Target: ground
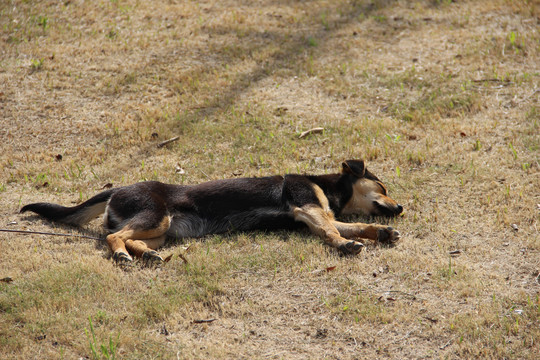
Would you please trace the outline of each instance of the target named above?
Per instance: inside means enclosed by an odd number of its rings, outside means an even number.
[[[403,204],[406,213],[394,219],[361,218],[354,221],[387,223],[399,230],[403,238],[395,248],[368,246],[358,257],[342,256],[307,232],[235,233],[172,241],[160,253],[171,258],[160,267],[147,267],[136,261],[130,268],[115,265],[104,242],[83,238],[0,232],[0,358],[120,358],[124,359],[261,358],[279,359],[434,358],[536,359],[540,345],[540,166],[539,162],[540,6],[539,1],[468,0],[232,1],[119,0],[9,1],[0,2],[0,229],[50,232],[104,237],[99,218],[83,229],[65,227],[17,212],[23,204],[39,201],[75,205],[111,185],[120,186],[143,180],[193,184],[212,179],[292,173],[324,174],[338,171],[342,160],[360,158],[388,185],[390,196]],[[325,130],[300,138],[302,132],[317,127]],[[161,147],[157,144],[174,137],[179,139]]]

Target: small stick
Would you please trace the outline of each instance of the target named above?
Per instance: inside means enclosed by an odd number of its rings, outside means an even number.
[[[209,323],[216,321],[218,319],[213,318],[211,319],[205,319],[193,320],[193,322],[194,324]]]
[[[178,140],[181,137],[177,136],[175,137],[174,137],[170,139],[164,141],[158,144],[157,147],[159,148],[163,147],[168,144]]]
[[[325,129],[321,127],[317,127],[306,131],[302,132],[299,136],[300,139],[305,137],[308,135],[318,133],[322,133],[324,130]]]
[[[493,78],[488,78],[486,79],[474,79],[470,81],[477,83],[484,82],[503,82],[510,83],[510,80],[504,80]]]
[[[9,232],[13,233],[30,234],[48,235],[53,236],[59,236],[72,237],[83,238],[102,241],[101,240],[103,239],[100,238],[84,235],[68,234],[62,233],[40,232],[36,231],[18,230],[4,229],[0,229],[0,232]]]
[[[442,350],[449,346],[452,342],[455,339],[451,338],[447,343],[439,347]]]

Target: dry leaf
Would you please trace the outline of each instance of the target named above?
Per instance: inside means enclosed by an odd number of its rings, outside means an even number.
[[[181,258],[184,262],[184,263],[188,264],[189,263],[185,256],[183,255],[185,254],[180,253],[178,254],[179,258]]]
[[[185,171],[178,163],[175,168],[175,172],[178,174],[185,174]]]

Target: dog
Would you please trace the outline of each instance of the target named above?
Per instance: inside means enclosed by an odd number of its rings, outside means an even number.
[[[195,185],[177,185],[148,181],[104,191],[77,206],[67,207],[50,203],[34,203],[24,206],[19,212],[31,211],[51,221],[77,226],[85,224],[104,213],[104,226],[109,232],[106,240],[116,262],[130,262],[135,257],[148,261],[164,261],[156,250],[164,244],[167,237],[180,239],[234,231],[271,230],[292,230],[307,226],[312,233],[322,238],[326,244],[346,254],[359,254],[366,241],[394,244],[400,237],[399,232],[386,225],[339,222],[334,216],[353,214],[372,216],[396,216],[403,212],[403,207],[387,195],[387,189],[377,177],[367,170],[363,160],[348,160],[343,162],[341,173],[324,175],[301,175],[295,174],[255,178],[241,178],[217,180]]]

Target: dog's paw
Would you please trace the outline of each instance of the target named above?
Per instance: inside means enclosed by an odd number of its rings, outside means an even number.
[[[391,227],[385,227],[387,228],[382,228],[377,231],[377,241],[384,244],[395,244],[400,238],[400,236],[399,232],[395,230]]]
[[[128,254],[122,251],[116,251],[115,253],[114,251],[113,257],[112,257],[115,263],[120,265],[128,263],[130,263],[133,261],[132,257]]]
[[[342,253],[347,254],[353,254],[355,255],[361,252],[364,247],[365,246],[361,243],[356,241],[350,241],[346,243],[339,246],[338,248]]]
[[[164,262],[163,258],[155,251],[153,250],[149,250],[144,252],[142,256],[142,260],[146,265],[157,264]]]

